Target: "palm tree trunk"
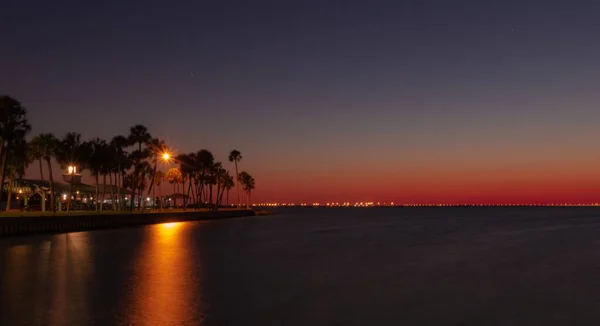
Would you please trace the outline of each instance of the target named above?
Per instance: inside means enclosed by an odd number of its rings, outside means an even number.
[[[7,198],[6,211],[9,211],[11,207],[12,191],[13,185],[13,181],[11,180],[8,184]]]
[[[158,185],[160,196],[160,209],[162,212],[163,208],[163,197],[160,185]],[[164,179],[163,180],[164,182]]]
[[[175,181],[173,184],[173,199],[172,197],[173,201],[173,206],[176,207],[176,195],[175,197],[176,191],[176,187],[177,183]]]
[[[227,189],[227,206],[229,206],[229,197],[230,189]]]
[[[52,210],[54,214],[55,212],[56,214],[55,196],[54,189],[54,183],[52,171],[51,162],[50,158],[49,157],[46,161],[47,163],[49,173],[50,201],[50,205],[49,210]]]
[[[214,209],[213,202],[213,188],[212,179],[211,182],[209,186],[209,209]]]
[[[152,210],[155,210],[156,206],[156,199],[155,188],[152,188],[152,202],[151,200],[152,206]],[[153,182],[154,184],[154,179]]]
[[[135,182],[133,174],[131,180],[132,181],[131,188],[131,195],[130,206],[130,210],[132,211],[134,207],[134,201],[136,189]]]
[[[106,174],[104,174],[103,177],[103,182],[102,197],[102,201],[100,203],[100,211],[103,211],[103,204],[105,199],[106,193]]]
[[[196,203],[199,209],[200,207],[201,209],[201,199],[202,191],[201,186],[202,182],[201,179],[197,181],[196,188],[196,192],[195,197]]]
[[[138,209],[143,210],[145,202],[144,198],[143,197],[143,193],[144,187],[143,187],[145,176],[145,174],[144,173],[140,173],[139,184],[140,184],[139,187],[138,205]]]
[[[192,204],[197,207],[193,208],[196,209],[198,208],[197,201],[195,195],[196,197],[196,187],[192,185],[191,190],[190,200],[193,200]]]
[[[40,180],[44,181],[43,167],[42,163],[42,159],[40,157],[39,162],[40,176]]]
[[[216,200],[215,207],[217,209],[217,211],[220,205],[219,199],[220,191],[220,183],[218,177],[217,179],[217,188],[216,197],[215,202]]]
[[[155,180],[156,171],[157,167],[157,161],[155,158],[154,162],[153,173],[152,177],[152,181],[149,187],[148,192],[148,197],[153,189],[154,184]]]
[[[0,187],[3,188],[6,180],[6,171],[7,167],[6,162],[7,162],[8,150],[7,150],[5,145],[3,143],[2,150],[2,157],[1,168]],[[3,196],[3,189],[0,189],[0,202],[2,202]]]
[[[219,205],[222,205],[223,196],[225,192],[225,188],[223,187],[221,191],[219,201]]]
[[[117,186],[117,192],[118,208],[119,212],[122,208],[121,206],[122,204],[121,191],[121,185],[122,185],[121,181],[119,177],[120,171],[120,165],[119,168],[119,172],[115,172],[115,182]]]
[[[95,203],[95,211],[98,212],[99,210],[99,205],[98,207],[99,199],[99,177],[98,173],[96,173],[95,178],[96,182],[95,195],[96,202]]]
[[[112,173],[110,171],[109,173],[110,193],[111,197],[111,203],[113,211],[116,211],[116,208],[113,183]]]
[[[190,198],[190,194],[192,187],[192,177],[190,176],[188,177],[189,181],[188,189],[186,197],[184,197],[184,202]],[[185,209],[185,204],[184,207]]]
[[[235,161],[235,169],[236,171],[235,182],[237,190],[237,194],[238,198],[237,207],[239,209],[241,204],[240,201],[240,193],[239,180],[239,176],[237,162],[237,158]]]
[[[70,211],[71,201],[72,194],[73,190],[73,178],[71,178],[69,184],[70,185],[69,190],[69,196],[67,202],[67,215],[68,215]]]

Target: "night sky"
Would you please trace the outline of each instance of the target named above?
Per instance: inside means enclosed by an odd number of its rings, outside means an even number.
[[[164,139],[176,150],[186,152],[208,148],[222,161],[234,147],[244,154],[240,167],[254,175],[258,186],[253,196],[256,201],[394,201],[398,203],[492,203],[600,202],[600,4],[596,1],[484,1],[383,1],[379,0],[225,1],[52,1],[4,0],[0,5],[0,92],[18,98],[29,110],[34,134],[53,131],[58,137],[69,131],[79,131],[86,138],[126,134],[131,124],[146,124],[153,136]],[[36,165],[28,176],[38,176]]]

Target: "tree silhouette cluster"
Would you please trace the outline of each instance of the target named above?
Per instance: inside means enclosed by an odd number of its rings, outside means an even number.
[[[35,162],[39,163],[40,177],[44,179],[44,164],[48,169],[49,197],[50,209],[56,211],[56,197],[54,177],[52,173],[52,162],[56,161],[63,170],[75,165],[78,172],[87,170],[95,179],[95,197],[91,197],[96,211],[104,210],[103,203],[107,195],[111,197],[110,204],[112,210],[125,210],[144,209],[144,197],[157,198],[154,191],[165,181],[173,186],[173,193],[170,197],[175,206],[216,209],[222,206],[225,193],[229,205],[229,191],[237,185],[238,193],[237,208],[241,207],[240,187],[246,192],[246,208],[250,207],[250,195],[255,186],[254,178],[244,171],[238,173],[238,165],[242,158],[241,153],[237,150],[231,150],[228,160],[234,164],[236,178],[216,160],[210,150],[202,149],[196,152],[175,155],[171,154],[165,142],[152,136],[146,127],[142,125],[131,126],[127,135],[118,135],[109,140],[94,138],[87,141],[81,140],[81,134],[71,131],[59,139],[51,133],[38,134],[27,142],[27,137],[32,129],[27,118],[27,110],[20,102],[9,96],[0,96],[0,150],[1,184],[5,184],[7,179],[15,180],[23,177],[27,167]],[[158,169],[160,161],[164,159],[166,152],[168,157],[176,166],[164,172]],[[68,197],[67,210],[71,207],[72,187]],[[3,190],[0,194],[0,202],[6,200],[6,195]],[[121,189],[126,189],[129,193],[126,197]],[[7,200],[6,210],[10,207],[10,200]],[[9,197],[12,188],[9,183],[8,189]],[[183,200],[177,205],[178,197]]]

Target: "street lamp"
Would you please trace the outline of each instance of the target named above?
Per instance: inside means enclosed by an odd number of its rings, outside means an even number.
[[[70,187],[69,196],[67,202],[67,214],[69,213],[70,209],[71,198],[73,191],[72,191],[73,186],[75,183],[80,184],[81,182],[81,174],[77,174],[77,169],[75,165],[70,165],[67,169],[67,173],[63,175],[63,180],[68,183],[69,183]]]
[[[67,173],[63,175],[63,180],[68,183],[72,184],[77,183],[81,183],[81,174],[79,174],[78,175],[76,166],[72,165],[69,165],[67,169]]]
[[[166,162],[168,162],[171,158],[171,157],[170,153],[166,152],[162,154],[162,160]]]

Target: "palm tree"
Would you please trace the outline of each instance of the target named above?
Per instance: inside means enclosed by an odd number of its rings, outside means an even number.
[[[143,211],[146,201],[143,197],[143,191],[149,183],[146,181],[152,182],[153,175],[153,169],[150,163],[146,161],[141,161],[139,168],[139,172],[137,182],[138,182],[137,186],[139,191],[138,202],[138,208]]]
[[[65,169],[69,166],[76,166],[79,172],[81,172],[86,169],[86,158],[90,156],[90,147],[88,143],[81,141],[81,136],[79,133],[71,132],[65,135],[58,145],[56,154],[56,158],[62,169]],[[73,178],[71,178],[70,185],[70,191],[67,203],[67,214],[70,210],[71,198],[72,194],[72,190],[74,182]]]
[[[131,127],[129,137],[128,135],[129,144],[133,146],[137,144],[138,148],[131,153],[131,158],[134,163],[134,170],[132,176],[132,185],[143,185],[144,183],[137,180],[139,178],[143,168],[141,164],[149,155],[149,151],[142,151],[142,145],[148,143],[152,138],[148,131],[146,127],[142,125],[136,125]],[[134,203],[134,199],[137,188],[136,190],[135,186],[132,190],[132,196],[130,205],[130,209],[133,209]],[[141,199],[142,193],[142,189],[139,189],[139,196]]]
[[[162,182],[165,178],[165,172],[164,174],[161,170],[155,172],[153,180],[157,188],[158,186],[159,191],[161,194],[160,203],[160,207],[162,211],[163,206],[162,193],[160,187],[162,183]],[[154,200],[156,200],[156,197],[154,192],[153,195]]]
[[[179,169],[177,168],[170,168],[167,172],[165,176],[165,179],[171,184],[173,184],[173,197],[175,207],[176,205],[176,199],[175,195],[176,191],[176,185],[179,184],[182,180],[182,175]]]
[[[27,134],[31,131],[31,127],[27,119],[27,110],[23,107],[19,101],[9,96],[0,96],[0,149],[1,171],[0,184],[3,187],[6,177],[7,161],[11,152],[9,149],[12,146],[19,146]],[[0,203],[2,200],[3,192],[0,190]]]
[[[212,167],[211,172],[212,176],[211,178],[211,182],[217,186],[217,189],[215,201],[215,209],[218,209],[220,204],[219,202],[221,189],[221,184],[222,176],[220,176],[224,173],[225,169],[224,170],[221,162],[215,162]]]
[[[25,173],[25,170],[29,164],[33,161],[31,157],[28,152],[28,146],[27,142],[23,139],[19,139],[12,143],[6,148],[10,152],[8,157],[6,175],[12,179],[9,183],[6,210],[10,210],[10,204],[11,200],[12,190],[16,185],[17,179],[22,179]]]
[[[43,149],[40,143],[38,136],[34,136],[31,140],[28,145],[28,153],[29,157],[32,161],[36,161],[37,160],[39,164],[40,178],[42,180],[44,180],[43,165]]]
[[[230,153],[228,158],[230,162],[232,162],[235,164],[235,168],[236,176],[239,176],[238,169],[238,164],[242,159],[241,152],[237,150],[233,149]],[[239,210],[240,206],[240,188],[238,182],[236,182],[237,193],[238,195],[237,207]]]
[[[59,141],[52,133],[44,133],[36,136],[31,140],[30,145],[34,146],[37,149],[35,150],[40,156],[40,158],[46,161],[49,176],[50,200],[50,205],[49,209],[56,213],[55,204],[54,179],[53,180],[52,166],[51,162],[52,158],[56,156],[57,149]],[[40,175],[42,172],[40,166]],[[45,201],[45,198],[41,199]]]
[[[234,184],[233,179],[227,170],[221,167],[216,169],[217,192],[217,207],[221,207],[223,200],[223,196],[226,191],[229,191],[229,182],[231,182],[231,188]],[[218,162],[217,166],[222,166],[221,162]]]
[[[182,193],[186,192],[185,191],[185,182],[189,181],[188,189],[187,191],[187,195],[184,194],[183,201],[183,208],[185,209],[187,205],[187,200],[190,194],[194,171],[195,165],[195,157],[193,152],[188,154],[179,154],[175,159],[179,164],[179,170],[177,170],[181,173]]]
[[[91,151],[89,156],[85,158],[88,167],[91,173],[95,178],[96,183],[95,192],[95,210],[99,211],[100,208],[99,205],[102,205],[99,194],[99,176],[104,173],[107,164],[108,152],[108,145],[103,139],[95,138],[89,142],[90,150]]]
[[[148,191],[148,197],[153,190],[155,182],[154,181],[154,177],[156,176],[157,168],[158,161],[166,151],[167,149],[165,142],[157,138],[153,138],[148,142],[147,146],[149,147],[151,159],[152,159],[153,165],[152,179]]]
[[[204,197],[208,197],[208,208],[210,209],[212,206],[212,177],[211,172],[213,168],[214,164],[214,158],[213,154],[209,151],[205,149],[202,149],[196,153],[197,165],[200,170],[201,180],[201,184],[208,186],[208,195],[206,192]],[[201,191],[204,191],[203,187]]]
[[[230,175],[229,171],[225,171],[226,173],[224,174],[222,184],[223,182],[223,191],[226,191],[227,193],[227,206],[229,206],[229,193],[231,189],[235,186],[235,184],[233,176]],[[221,196],[223,196],[223,192],[222,191]]]
[[[131,163],[128,154],[125,150],[129,143],[128,139],[121,135],[113,137],[110,143],[111,150],[114,156],[114,168],[113,172],[115,175],[115,181],[117,188],[117,196],[119,204],[119,210],[123,209],[122,208],[122,197],[121,190],[124,186],[124,179],[126,170],[130,167]]]
[[[247,192],[246,209],[249,209],[251,197],[251,191],[256,188],[255,187],[255,181],[253,177],[251,175],[244,171],[243,171],[239,174],[238,178],[238,182],[242,184],[244,188],[245,191]]]

